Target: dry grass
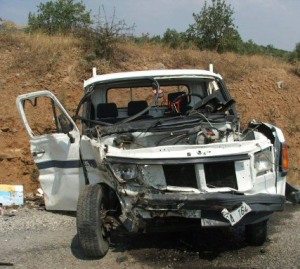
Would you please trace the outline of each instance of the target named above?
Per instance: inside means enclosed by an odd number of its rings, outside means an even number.
[[[215,72],[222,74],[228,83],[239,81],[250,75],[254,71],[261,69],[267,69],[278,68],[278,66],[285,66],[282,68],[286,68],[286,64],[274,58],[254,55],[255,56],[250,56],[238,55],[234,53],[227,53],[221,54],[211,51],[203,51],[187,49],[173,49],[164,47],[160,45],[155,45],[147,44],[141,47],[133,43],[127,42],[128,43],[118,45],[119,53],[113,63],[115,67],[127,70],[135,70],[154,69],[158,66],[166,68],[171,68],[180,69],[185,68],[208,69],[209,64],[213,63]]]
[[[59,62],[61,58],[64,54],[68,54],[72,53],[72,50],[79,48],[79,41],[71,37],[61,36],[49,36],[41,34],[30,35],[24,34],[8,34],[5,39],[10,41],[14,46],[18,46],[18,52],[14,56],[15,60],[11,68],[19,70],[25,70],[32,75],[44,75],[54,70]]]
[[[79,43],[78,39],[76,39],[70,36],[60,36],[62,35],[52,36],[40,34],[36,34],[34,35],[23,35],[23,41],[29,45],[30,45],[30,49],[40,54],[43,53],[47,53],[51,54],[51,53],[59,51],[61,52],[70,51],[74,46],[79,45]]]
[[[215,71],[221,73],[228,83],[241,80],[245,77],[250,75],[253,71],[261,69],[272,69],[285,64],[278,60],[262,56],[243,56],[232,53],[219,54],[211,51],[203,51],[188,49],[179,49],[175,50],[158,45],[147,44],[140,46],[129,41],[127,42],[118,44],[114,59],[108,60],[98,59],[88,51],[88,55],[81,54],[79,61],[84,72],[94,66],[98,67],[101,73],[130,70],[138,70],[168,68],[186,68],[207,69],[209,64],[213,63]],[[76,39],[70,36],[51,36],[40,34],[29,35],[20,33],[16,34],[0,34],[1,47],[8,49],[12,46],[17,46],[19,51],[15,56],[15,62],[12,68],[26,69],[30,72],[40,74],[53,70],[63,55],[72,55],[73,50],[81,50],[82,45],[79,39]]]

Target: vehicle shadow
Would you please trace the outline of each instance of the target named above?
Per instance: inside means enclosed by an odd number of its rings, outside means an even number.
[[[203,229],[196,232],[173,232],[138,234],[133,234],[123,231],[114,231],[111,236],[110,251],[119,254],[120,260],[128,258],[124,257],[129,254],[141,262],[145,263],[159,260],[161,264],[167,263],[170,259],[176,260],[184,262],[185,259],[190,258],[194,258],[204,260],[211,261],[219,257],[224,252],[241,249],[247,246],[244,240],[244,229],[241,227],[237,229],[225,228]],[[86,257],[81,248],[77,233],[73,239],[71,245],[72,254],[77,258],[83,260],[93,260],[93,258]]]

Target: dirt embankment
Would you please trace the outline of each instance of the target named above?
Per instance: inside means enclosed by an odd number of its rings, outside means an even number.
[[[72,114],[82,94],[82,81],[91,75],[92,66],[96,66],[101,73],[120,71],[170,68],[191,68],[206,69],[210,63],[214,64],[215,70],[223,75],[233,96],[236,100],[243,125],[252,120],[271,122],[282,129],[289,145],[290,169],[288,180],[296,185],[300,185],[299,173],[300,169],[300,154],[299,150],[300,138],[300,98],[298,94],[298,89],[300,85],[300,78],[292,72],[293,66],[274,59],[258,56],[240,56],[233,54],[224,54],[220,55],[212,52],[186,51],[176,51],[164,48],[147,46],[142,47],[131,44],[122,44],[118,58],[114,63],[96,59],[93,55],[85,53],[76,40],[54,37],[0,36],[0,98],[1,102],[0,111],[0,183],[24,184],[26,193],[35,191],[38,185],[37,179],[38,173],[31,157],[28,137],[24,129],[17,111],[15,103],[16,97],[21,94],[42,89],[48,89],[54,92]]]

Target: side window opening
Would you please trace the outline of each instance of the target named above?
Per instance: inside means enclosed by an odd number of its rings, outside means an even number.
[[[34,136],[38,136],[47,134],[58,133],[66,133],[72,130],[73,126],[66,116],[63,114],[61,110],[50,97],[44,96],[40,96],[29,100],[25,100],[23,105],[25,114],[29,125]]]

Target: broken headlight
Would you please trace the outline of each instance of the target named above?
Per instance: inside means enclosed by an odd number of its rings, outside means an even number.
[[[131,180],[137,178],[138,173],[137,172],[137,167],[136,165],[126,164],[114,164],[113,163],[112,168],[116,176],[126,181]]]
[[[266,173],[270,171],[272,171],[273,165],[273,156],[271,148],[268,148],[255,154],[255,163],[256,175],[258,176]]]

